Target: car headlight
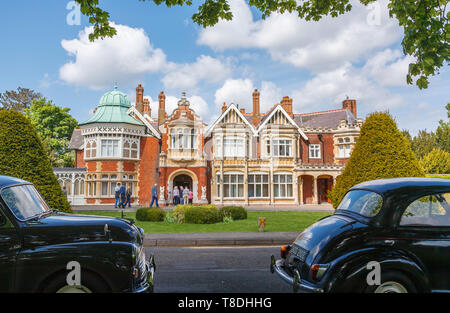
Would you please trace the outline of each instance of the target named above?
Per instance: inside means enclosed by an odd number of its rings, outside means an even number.
[[[327,270],[328,270],[329,266],[328,264],[315,264],[311,266],[311,275],[313,280],[319,281],[323,276]]]

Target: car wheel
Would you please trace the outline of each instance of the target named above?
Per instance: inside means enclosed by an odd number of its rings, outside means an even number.
[[[399,272],[388,272],[381,275],[381,284],[367,287],[365,291],[369,293],[416,293],[417,291],[412,281],[405,275]]]
[[[90,273],[86,273],[82,274],[80,286],[71,286],[67,284],[66,279],[66,273],[61,273],[49,281],[43,289],[43,293],[105,293],[110,291],[107,285],[99,278],[97,276]]]

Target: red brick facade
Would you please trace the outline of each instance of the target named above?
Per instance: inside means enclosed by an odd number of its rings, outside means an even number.
[[[170,204],[173,198],[171,194],[174,186],[180,183],[177,178],[191,179],[189,188],[194,191],[194,203],[218,202],[218,170],[240,173],[245,168],[247,172],[245,176],[252,171],[261,173],[267,170],[269,163],[257,169],[254,164],[268,162],[266,149],[268,140],[279,136],[277,128],[270,125],[272,118],[274,126],[282,120],[281,127],[285,133],[280,136],[291,139],[290,155],[281,156],[280,160],[290,159],[288,165],[280,166],[279,172],[292,173],[294,193],[285,198],[295,199],[296,203],[310,204],[327,201],[326,194],[348,159],[348,151],[355,143],[359,133],[359,122],[356,118],[356,101],[347,99],[343,103],[341,109],[305,114],[294,114],[293,98],[284,97],[266,113],[260,113],[260,93],[255,89],[252,95],[253,111],[246,113],[244,109],[236,109],[235,120],[228,120],[218,127],[218,135],[214,134],[215,123],[208,129],[191,107],[184,93],[176,109],[168,116],[165,110],[166,97],[163,92],[159,93],[157,118],[152,118],[148,99],[143,99],[144,89],[140,84],[136,89],[136,106],[130,108],[129,114],[143,125],[130,127],[127,134],[100,135],[99,143],[106,136],[123,138],[117,149],[124,149],[125,142],[134,142],[138,139],[139,147],[134,150],[140,152],[133,159],[118,156],[116,160],[100,157],[100,147],[97,142],[97,156],[86,160],[83,147],[75,148],[75,168],[86,168],[86,177],[85,192],[87,204],[114,204],[114,187],[117,182],[123,182],[128,187],[133,187],[132,202],[141,205],[149,205],[152,199],[151,192],[153,185],[158,184],[158,192],[164,188],[164,194],[159,196],[161,204]],[[219,164],[226,160],[215,157],[218,149],[215,145],[216,139],[228,136],[223,132],[224,125],[231,125],[233,129],[242,128],[245,133],[246,153],[244,160]],[[92,129],[84,127],[85,142],[92,141]],[[320,146],[320,155],[315,157],[311,153],[311,146]],[[270,196],[264,198],[271,203],[285,203]],[[224,117],[231,109],[224,104],[221,112]],[[108,125],[103,128],[119,129],[126,126]],[[238,131],[234,133],[233,139],[243,135]],[[272,169],[271,175],[277,171]],[[248,205],[250,200],[246,199]]]

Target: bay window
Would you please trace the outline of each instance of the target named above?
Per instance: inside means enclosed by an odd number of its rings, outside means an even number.
[[[120,157],[119,152],[119,140],[101,140],[101,156],[104,157]]]
[[[292,140],[286,139],[275,139],[272,141],[273,151],[273,156],[278,157],[288,157],[292,156]]]
[[[224,157],[245,157],[244,141],[243,139],[233,138],[225,138],[223,142],[223,153]]]
[[[350,153],[351,147],[350,145],[341,145],[337,147],[339,148],[338,149],[339,153],[338,152],[338,157],[343,158],[348,158],[350,157]]]
[[[138,157],[138,145],[136,141],[131,141],[127,140],[124,142],[123,151],[123,157],[126,158],[137,159]]]
[[[95,158],[96,156],[97,146],[96,141],[88,141],[85,148],[85,157],[88,158]]]
[[[195,149],[196,139],[195,130],[190,128],[172,128],[170,134],[171,132],[171,136],[170,140],[171,144],[171,149]]]

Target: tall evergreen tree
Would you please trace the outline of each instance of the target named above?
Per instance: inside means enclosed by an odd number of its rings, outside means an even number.
[[[23,114],[13,110],[0,109],[0,175],[17,177],[32,182],[40,192],[50,207],[63,211],[71,212],[71,208],[53,172],[52,167],[39,136],[28,119]]]
[[[334,207],[337,207],[348,189],[357,184],[365,181],[384,178],[405,177],[417,177],[424,176],[424,172],[414,154],[405,136],[399,131],[395,122],[388,113],[376,112],[368,116],[361,129],[361,133],[350,158],[342,174],[337,179],[336,184],[329,193],[330,198]]]
[[[432,132],[427,132],[426,128],[425,130],[420,130],[418,134],[412,139],[412,148],[414,153],[417,158],[418,159],[422,158],[427,154],[437,147],[436,135]]]

